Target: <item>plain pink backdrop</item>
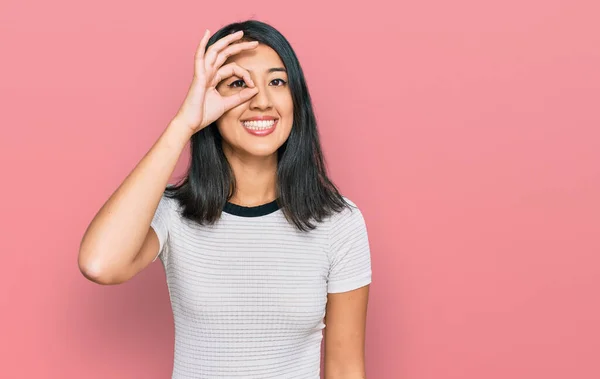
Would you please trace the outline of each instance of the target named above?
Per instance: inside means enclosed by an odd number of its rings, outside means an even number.
[[[600,7],[596,1],[506,1],[336,2],[255,2],[146,1],[2,0],[0,7],[0,155],[2,182],[0,222],[2,263],[0,307],[0,378],[170,378],[173,355],[173,324],[163,269],[156,263],[126,284],[108,288],[86,281],[77,269],[78,244],[92,216],[155,141],[182,101],[191,79],[194,51],[205,27],[213,31],[230,22],[253,17],[273,24],[291,41],[303,66],[314,102],[330,173],[344,194],[362,207],[372,244],[373,276],[367,332],[367,370],[369,379],[503,379],[507,378],[594,379],[600,378],[600,69]],[[176,174],[186,166],[183,158]]]

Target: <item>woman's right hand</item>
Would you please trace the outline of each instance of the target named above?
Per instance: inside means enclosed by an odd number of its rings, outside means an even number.
[[[210,35],[207,29],[195,54],[195,66],[193,79],[187,95],[174,120],[178,124],[188,128],[191,134],[196,133],[216,120],[227,111],[253,97],[258,91],[251,79],[249,72],[232,62],[222,67],[227,58],[244,50],[254,49],[259,43],[255,41],[230,44],[244,36],[242,31],[225,36],[206,49]],[[247,87],[233,95],[224,97],[216,90],[216,86],[223,80],[234,75],[243,79]]]

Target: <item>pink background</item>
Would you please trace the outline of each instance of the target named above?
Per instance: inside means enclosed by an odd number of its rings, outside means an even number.
[[[155,264],[121,287],[103,287],[84,280],[77,267],[78,246],[86,226],[100,206],[144,154],[179,107],[191,79],[193,52],[204,30],[251,17],[270,22],[284,33],[298,53],[313,97],[331,175],[343,192],[363,209],[370,234],[374,271],[367,332],[367,367],[369,379],[411,379],[600,378],[600,110],[600,7],[596,1],[480,1],[360,2],[255,2],[145,1],[3,0],[0,6],[0,80],[2,189],[0,219],[2,264],[0,307],[0,378],[170,378],[173,354],[172,318],[162,265]]]

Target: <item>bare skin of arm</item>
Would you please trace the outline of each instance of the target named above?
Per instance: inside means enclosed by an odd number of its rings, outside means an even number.
[[[81,241],[78,256],[78,266],[83,275],[91,281],[101,284],[118,284],[127,281],[149,265],[158,253],[159,245],[158,238],[150,225],[164,191],[185,146],[192,135],[212,123],[228,110],[252,98],[258,92],[247,71],[233,63],[223,65],[229,56],[256,47],[256,42],[235,42],[244,36],[242,32],[235,33],[222,38],[206,49],[210,35],[207,29],[195,54],[193,79],[186,97],[180,109],[155,143],[99,210],[88,226]],[[234,75],[245,80],[248,87],[231,96],[222,97],[215,87],[223,80]]]
[[[150,224],[164,190],[189,137],[184,127],[172,122],[148,152],[104,204],[89,225],[81,241],[78,259],[79,268],[85,277],[100,284],[118,284],[130,279],[148,265],[158,253],[158,239]]]
[[[343,293],[333,293],[328,295],[325,323],[325,379],[366,379],[364,354],[365,344],[365,334],[369,287],[368,285],[357,289]]]

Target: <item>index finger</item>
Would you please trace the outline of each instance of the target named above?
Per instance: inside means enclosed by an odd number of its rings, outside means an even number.
[[[221,67],[217,72],[211,83],[211,86],[217,86],[220,82],[224,80],[235,75],[236,76],[244,79],[244,81],[252,87],[254,87],[254,83],[251,78],[249,72],[233,62]]]

